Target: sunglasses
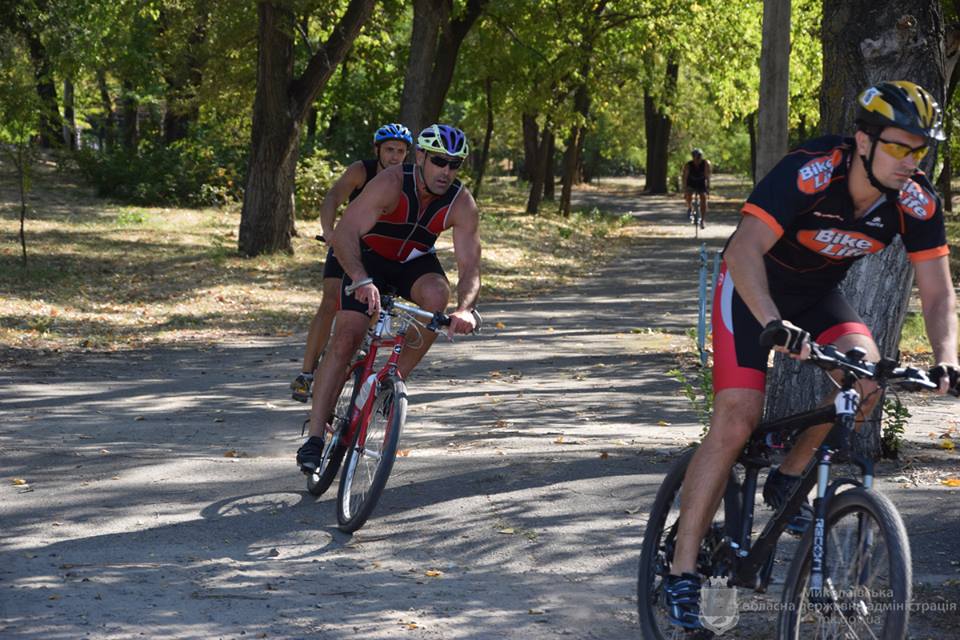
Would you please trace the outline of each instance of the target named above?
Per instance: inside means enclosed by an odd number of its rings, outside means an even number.
[[[928,153],[929,149],[928,145],[924,144],[914,148],[898,142],[884,140],[881,138],[877,138],[878,145],[885,153],[898,160],[902,160],[911,154],[918,163]]]
[[[434,155],[428,155],[429,159],[432,164],[441,168],[449,166],[451,170],[457,170],[463,165],[463,159],[448,159]]]

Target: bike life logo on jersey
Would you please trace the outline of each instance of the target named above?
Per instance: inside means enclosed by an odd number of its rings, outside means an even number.
[[[839,230],[835,228],[826,229],[804,230],[797,232],[797,240],[805,247],[825,257],[836,259],[848,259],[878,252],[884,248],[886,244],[859,232]]]
[[[936,203],[918,183],[910,179],[901,190],[898,204],[901,210],[911,216],[920,220],[927,220],[933,216],[936,212]]]
[[[797,175],[797,187],[801,193],[810,195],[826,189],[830,183],[834,169],[842,160],[842,153],[840,149],[835,149],[831,155],[819,157],[811,160],[801,167]]]

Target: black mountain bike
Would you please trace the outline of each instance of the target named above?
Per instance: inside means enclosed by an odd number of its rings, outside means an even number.
[[[865,352],[858,348],[842,354],[835,347],[812,344],[810,364],[844,373],[834,404],[758,425],[731,472],[723,498],[700,546],[697,573],[724,588],[741,587],[764,593],[771,581],[777,542],[811,490],[815,488],[814,519],[799,542],[786,577],[778,617],[777,638],[871,638],[900,639],[906,636],[911,596],[912,565],[906,531],[901,518],[891,501],[873,488],[874,461],[857,453],[852,441],[860,398],[853,384],[862,378],[876,381],[882,388],[894,384],[911,391],[936,389],[926,372],[885,359],[875,365],[864,360]],[[644,639],[689,638],[685,631],[668,622],[663,588],[672,563],[683,478],[695,450],[691,448],[672,466],[658,492],[646,526],[639,567],[638,606]],[[800,482],[754,540],[752,534],[759,471],[771,466],[771,453],[790,446],[809,427],[831,422],[835,424],[805,471]],[[844,455],[860,469],[861,478],[830,478],[831,464]],[[765,331],[761,339],[769,346],[783,343],[782,337]],[[695,637],[713,637],[712,631],[696,632]],[[701,620],[707,613],[702,605]]]

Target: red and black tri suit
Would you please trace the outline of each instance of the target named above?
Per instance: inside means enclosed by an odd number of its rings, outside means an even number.
[[[916,263],[945,256],[948,252],[941,202],[925,174],[918,170],[900,192],[896,202],[883,195],[859,218],[854,218],[854,207],[847,180],[856,142],[851,138],[827,136],[810,140],[788,153],[754,189],[742,209],[743,215],[758,218],[777,234],[778,240],[764,257],[770,294],[783,318],[810,332],[816,342],[829,343],[848,333],[870,334],[869,330],[841,294],[838,286],[853,263],[865,255],[879,252],[900,235],[910,260]],[[730,388],[764,389],[768,351],[757,344],[761,327],[740,297],[724,264],[718,281],[713,305],[714,391]]]
[[[445,193],[438,196],[430,196],[422,200],[417,185],[422,178],[416,165],[404,163],[402,167],[402,194],[393,210],[381,216],[373,227],[360,240],[361,259],[365,270],[380,290],[391,289],[404,298],[410,299],[412,286],[420,277],[428,273],[436,273],[446,278],[445,273],[435,253],[435,244],[439,234],[451,226],[449,213],[464,189],[460,180],[454,180]],[[342,293],[341,298],[342,308],[366,312],[366,306],[357,302],[353,296]],[[344,288],[352,282],[347,274],[343,280]]]

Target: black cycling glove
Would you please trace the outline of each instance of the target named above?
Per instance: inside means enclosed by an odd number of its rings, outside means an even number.
[[[778,346],[787,348],[790,353],[795,354],[799,354],[805,342],[809,341],[810,337],[809,333],[786,320],[774,320],[767,324],[759,338],[760,345],[767,348]]]
[[[956,396],[960,396],[960,369],[956,366],[948,364],[938,364],[929,370],[928,375],[932,381],[939,384],[944,376],[949,376],[948,392]]]

